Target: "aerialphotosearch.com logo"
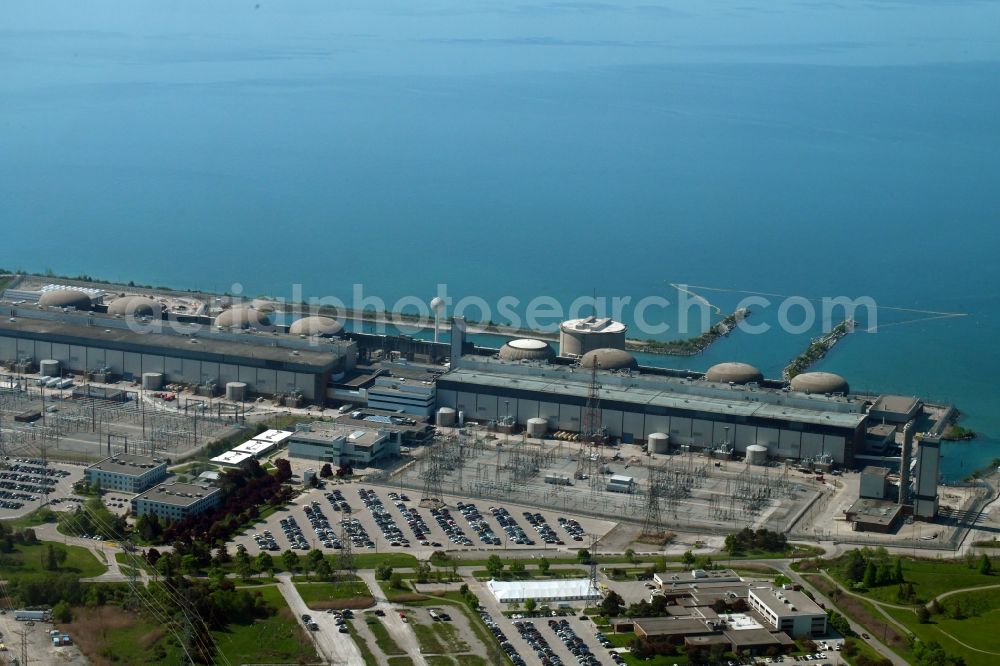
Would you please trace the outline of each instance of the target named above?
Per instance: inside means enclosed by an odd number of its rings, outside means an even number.
[[[452,317],[464,318],[468,333],[496,332],[505,333],[522,332],[557,333],[561,322],[593,316],[628,323],[630,338],[653,338],[673,332],[674,336],[694,336],[710,329],[722,311],[686,285],[674,284],[678,297],[675,302],[661,295],[633,296],[580,296],[567,304],[551,295],[538,295],[526,301],[510,294],[491,301],[481,296],[467,295],[456,299],[449,294],[447,283],[438,284],[433,297],[408,295],[391,301],[366,293],[362,283],[354,283],[349,299],[333,295],[305,297],[301,283],[292,285],[290,298],[251,299],[244,297],[242,284],[234,283],[227,294],[226,305],[234,314],[220,320],[222,330],[239,328],[267,332],[280,330],[266,310],[291,313],[284,317],[289,322],[300,316],[327,316],[341,321],[355,320],[354,330],[379,334],[403,333],[410,336],[437,326],[446,329]],[[822,334],[829,333],[844,320],[863,321],[869,333],[877,330],[878,305],[870,295],[853,298],[845,296],[814,298],[748,292],[737,304],[734,312],[751,312],[753,316],[736,318],[732,325],[745,334],[765,334],[774,327],[759,314],[776,307],[776,326],[792,335],[814,331],[818,321]],[[164,324],[181,333],[192,334],[202,327],[188,317],[185,324],[168,311],[166,320],[126,318],[131,329],[137,332],[158,332]]]

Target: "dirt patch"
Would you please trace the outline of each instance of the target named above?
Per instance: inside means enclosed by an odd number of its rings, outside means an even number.
[[[107,648],[116,632],[132,627],[135,623],[135,615],[125,611],[118,606],[109,605],[90,608],[84,607],[74,608],[74,621],[60,626],[62,630],[72,635],[79,648],[91,661],[96,666],[109,666],[115,662],[107,652]],[[151,635],[161,630],[158,629],[144,636],[142,640],[150,639],[148,645],[152,646],[156,642]],[[162,632],[158,638],[164,637]]]
[[[140,638],[139,643],[143,649],[149,649],[166,635],[166,629],[162,628],[157,628]]]

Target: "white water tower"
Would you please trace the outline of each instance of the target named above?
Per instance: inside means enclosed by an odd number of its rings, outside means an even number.
[[[440,318],[445,308],[445,301],[439,296],[435,296],[430,302],[430,306],[434,313],[434,342],[439,343],[439,338]]]

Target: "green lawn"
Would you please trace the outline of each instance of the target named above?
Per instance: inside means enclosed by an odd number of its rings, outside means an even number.
[[[98,664],[118,663],[129,664],[183,664],[183,656],[177,641],[167,629],[145,614],[122,610],[119,606],[109,605],[93,608],[74,608],[74,622],[59,627],[72,635],[82,651]],[[302,630],[275,587],[262,588],[260,592],[267,604],[277,610],[273,616],[244,625],[230,625],[224,630],[211,633],[218,647],[228,661],[233,664],[254,663],[302,664],[319,662],[312,643]]]
[[[430,654],[445,654],[446,650],[442,644],[438,639],[436,632],[428,625],[413,621],[409,622],[420,646],[421,653]]]
[[[375,638],[378,648],[386,655],[402,655],[404,652],[389,635],[387,630],[382,622],[375,616],[369,616],[366,620],[367,626]]]
[[[66,553],[66,558],[56,571],[60,573],[73,573],[82,578],[98,576],[108,571],[106,565],[102,563],[86,548],[48,542],[40,542],[30,545],[16,544],[14,552],[0,554],[0,577],[5,578],[15,575],[46,573],[44,562],[50,543],[55,549]]]
[[[903,558],[903,573],[905,581],[913,584],[916,595],[919,600],[927,602],[941,593],[951,590],[992,585],[1000,585],[1000,574],[984,575],[978,572],[978,564],[972,569],[964,561],[946,560],[932,560]],[[898,604],[897,595],[898,585],[893,584],[874,588],[860,592],[876,600]],[[844,587],[850,589],[850,584],[840,576],[839,570],[835,567],[830,567],[829,572],[839,580]]]
[[[1000,635],[996,631],[1000,618],[1000,589],[964,593],[946,598],[941,603],[943,614],[933,616],[929,624],[920,624],[912,611],[888,609],[892,616],[910,629],[924,642],[937,641],[947,653],[963,657],[970,666],[996,664],[1000,659]],[[968,616],[964,619],[953,619],[949,615],[958,603]],[[987,654],[966,648],[957,641],[991,653]]]
[[[462,654],[464,655],[452,656],[436,655],[426,656],[425,660],[429,666],[491,666],[483,657],[476,655],[472,655]]]
[[[387,659],[387,663],[391,666],[414,666],[413,662],[411,658],[407,656],[398,656],[396,657],[392,657]]]
[[[264,620],[260,620],[250,625],[229,625],[226,631],[212,633],[229,662],[236,664],[269,662],[280,663],[315,663],[319,661],[312,643],[301,628],[297,620],[288,608],[279,590],[274,587],[264,587],[259,590],[262,596],[269,606],[279,610],[276,614]]]
[[[409,553],[395,552],[388,553],[355,553],[354,556],[355,565],[357,569],[374,569],[384,563],[395,568],[416,568],[419,563],[416,557]]]
[[[544,575],[534,568],[530,568],[515,576],[513,573],[506,569],[498,576],[502,580],[556,579],[575,578],[584,578],[588,575],[586,571],[582,569],[550,569],[548,573]],[[481,570],[474,570],[472,575],[476,578],[482,580],[487,580],[493,577],[486,569]]]
[[[333,608],[362,608],[373,604],[374,600],[369,589],[363,581],[357,579],[352,581],[332,582],[298,582],[294,583],[296,589],[302,597],[304,602],[312,609],[323,610]],[[349,601],[350,605],[337,604],[341,601]]]

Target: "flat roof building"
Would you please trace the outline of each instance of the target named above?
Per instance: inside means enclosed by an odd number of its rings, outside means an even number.
[[[221,490],[204,485],[174,482],[155,486],[131,500],[132,512],[135,516],[155,515],[164,520],[176,521],[217,507],[221,502]]]
[[[310,423],[293,433],[288,440],[288,456],[326,462],[337,465],[346,464],[362,467],[369,467],[385,459],[399,454],[399,438],[391,436],[387,431],[354,427],[346,427],[330,423]]]
[[[881,533],[889,533],[894,531],[903,511],[903,506],[894,501],[861,497],[845,511],[846,518],[852,525],[855,531],[867,531]]]
[[[487,582],[487,587],[499,603],[522,602],[530,598],[538,602],[567,601],[592,601],[601,599],[601,593],[594,587],[589,578],[581,579],[567,579],[547,581],[503,581],[491,580]]]
[[[281,446],[292,435],[292,431],[269,429],[251,438],[254,440],[273,443],[276,446]]]
[[[828,457],[837,464],[852,464],[855,451],[860,451],[865,439],[866,402],[847,396],[802,393],[752,385],[732,385],[665,375],[640,368],[640,372],[597,370],[602,425],[610,435],[626,441],[645,440],[653,433],[667,433],[672,446],[713,449],[726,443],[738,454],[751,445],[765,446],[768,457],[797,459]],[[501,419],[508,413],[519,425],[531,418],[546,418],[552,429],[580,432],[590,391],[590,373],[568,365],[514,362],[468,355],[452,360],[452,369],[437,380],[437,405],[464,412],[466,421],[487,422]]]
[[[133,381],[149,371],[163,374],[166,382],[193,384],[244,382],[252,393],[267,395],[297,392],[310,402],[325,402],[330,377],[352,365],[356,356],[356,345],[348,341],[325,342],[321,345],[311,345],[292,336],[225,332],[202,326],[187,334],[163,322],[140,323],[95,313],[51,311],[17,308],[12,316],[0,319],[0,362],[26,358],[59,360],[64,369],[83,374],[97,368],[107,368],[110,375]],[[148,332],[133,329],[139,325],[148,328]]]
[[[101,489],[135,493],[139,493],[164,480],[167,476],[167,463],[165,459],[147,456],[130,454],[118,454],[104,459],[86,468],[85,479],[89,485],[99,484]]]
[[[99,484],[103,490],[117,490],[130,493],[139,493],[167,478],[167,460],[160,458],[123,453],[115,456],[111,456],[93,464],[84,471],[84,477],[89,485]]]
[[[255,458],[260,458],[276,448],[276,444],[272,442],[256,440],[249,440],[233,448],[230,452],[237,453],[245,453],[250,455]]]
[[[428,416],[433,412],[436,401],[436,393],[434,383],[430,381],[416,382],[402,378],[381,376],[377,378],[372,386],[367,389],[367,405],[373,408],[422,416]]]
[[[243,451],[230,450],[210,459],[211,462],[224,467],[243,467],[256,457],[251,453]]]
[[[788,589],[767,587],[756,587],[749,590],[748,602],[751,608],[758,613],[773,627],[793,637],[823,635],[827,630],[827,613],[801,591]]]

